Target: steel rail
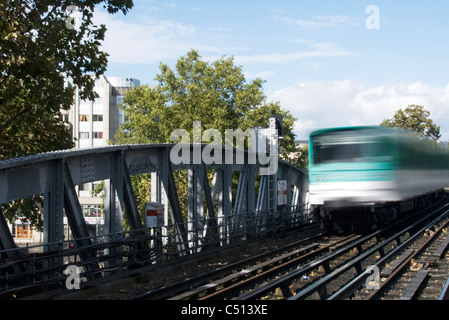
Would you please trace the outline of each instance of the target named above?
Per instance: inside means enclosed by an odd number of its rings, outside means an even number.
[[[359,236],[354,236],[351,242],[341,247],[334,251],[330,254],[326,256],[313,261],[307,265],[295,271],[289,273],[284,276],[271,281],[265,285],[243,295],[238,297],[239,300],[253,300],[258,298],[263,295],[276,289],[276,288],[280,288],[293,281],[321,266],[328,268],[329,262],[354,248],[371,239],[376,236],[381,231],[377,231],[362,238]]]
[[[439,297],[438,300],[449,300],[449,278],[448,278]]]
[[[412,259],[415,259],[416,256],[422,252],[449,223],[449,221],[446,221],[443,226],[438,229],[428,238],[426,240],[420,247],[414,250],[412,254],[405,259],[394,271],[390,276],[380,283],[380,288],[376,289],[367,296],[364,300],[372,300],[378,297],[389,284],[409,265]],[[449,210],[448,210],[440,216],[437,221],[433,221],[426,226],[420,230],[412,237],[413,241],[420,237],[426,230],[442,220],[449,214]],[[406,242],[411,242],[410,240]]]
[[[373,265],[379,267],[379,268],[391,260],[394,256],[398,256],[404,249],[418,237],[421,236],[421,232],[427,229],[441,219],[447,215],[449,211],[445,211],[443,214],[433,220],[422,228],[412,236],[392,250]],[[352,295],[355,291],[359,289],[370,275],[372,271],[367,270],[359,275],[346,285],[330,296],[327,300],[340,300],[345,299]],[[387,244],[398,238],[402,234],[404,234],[408,232],[416,226],[424,222],[428,219],[427,215],[412,225],[383,241],[383,243]],[[434,215],[439,211],[449,206],[449,204],[445,204],[442,208],[437,209],[428,215]]]
[[[177,282],[143,293],[131,298],[130,300],[156,300],[167,299],[179,294],[188,288],[201,286],[211,280],[228,275],[234,270],[243,268],[257,261],[263,260],[283,252],[290,249],[318,239],[327,233],[320,233],[308,238],[302,239],[287,245],[267,252],[238,261],[200,275],[193,276]]]
[[[324,258],[317,260],[306,266],[300,269],[274,280],[260,288],[253,290],[253,291],[243,295],[238,298],[240,300],[256,299],[266,293],[271,292],[276,288],[280,288],[289,284],[303,275],[315,269],[320,266],[327,264],[336,257],[357,246],[361,246],[365,242],[374,237],[378,236],[382,233],[392,228],[394,226],[389,226],[384,229],[379,230],[360,239],[354,243],[350,244],[349,247],[343,248]],[[396,240],[400,235],[409,231],[416,227],[420,223],[429,219],[430,216],[441,210],[439,207],[438,209],[422,218],[416,223],[411,225],[369,249],[346,264],[338,268],[316,282],[294,294],[294,295],[288,298],[288,300],[294,300],[303,299],[315,292],[344,272],[354,267],[358,267],[361,271],[361,262],[374,253],[378,251],[382,251],[384,246],[390,242]]]
[[[256,266],[252,268],[255,275],[210,294],[199,299],[200,300],[206,300],[228,298],[246,287],[253,286],[257,282],[262,281],[268,277],[272,276],[286,269],[290,269],[295,266],[308,259],[312,256],[315,256],[327,251],[332,250],[332,248],[346,243],[355,240],[353,239],[360,236],[351,235],[343,238],[338,241],[327,245],[314,251],[305,254],[289,260],[281,264],[261,272],[262,266]],[[269,263],[272,265],[275,263]],[[287,259],[290,258],[286,256]]]
[[[284,260],[287,260],[299,254],[303,254],[297,258],[287,261],[290,263],[310,254],[310,252],[305,254],[302,253],[315,249],[319,246],[316,242],[307,246],[282,255],[248,268],[242,270],[237,273],[233,273],[223,278],[215,280],[202,286],[181,294],[175,297],[170,298],[169,300],[176,300],[191,299],[197,296],[201,293],[206,292],[217,287],[224,286],[235,281],[239,281],[239,282],[234,285],[227,287],[208,296],[200,298],[199,300],[205,300],[213,298],[233,290],[235,286],[239,287],[248,282],[261,275],[260,271]],[[239,280],[253,274],[257,274],[253,277],[241,281]],[[272,271],[275,267],[263,272],[262,274]],[[285,266],[285,263],[280,265]]]

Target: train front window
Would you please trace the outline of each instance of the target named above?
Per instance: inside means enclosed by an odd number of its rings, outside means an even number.
[[[341,132],[333,132],[312,137],[313,151],[313,164],[319,164],[345,162],[374,161],[381,161],[388,152],[386,145],[384,145],[378,137],[372,134],[360,134],[359,132],[349,131],[343,131]]]
[[[312,164],[318,164],[352,162],[387,162],[392,161],[392,152],[395,152],[392,148],[391,138],[374,130],[365,130],[361,131],[347,130],[343,130],[324,133],[312,136],[312,150],[313,155]]]
[[[343,143],[341,140],[340,143],[331,143],[327,142],[322,139],[313,139],[313,160],[314,164],[319,164],[337,162],[350,162],[359,160],[361,157],[362,144],[358,143]]]

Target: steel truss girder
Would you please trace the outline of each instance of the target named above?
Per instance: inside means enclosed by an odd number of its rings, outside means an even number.
[[[225,240],[232,230],[228,217],[248,212],[277,211],[276,192],[278,179],[288,180],[288,203],[294,206],[303,205],[307,187],[307,181],[305,173],[280,160],[277,174],[270,176],[260,176],[259,190],[255,189],[258,166],[254,164],[242,163],[205,165],[205,163],[173,165],[168,157],[173,144],[156,144],[152,145],[116,146],[79,150],[62,151],[15,159],[0,161],[0,204],[34,195],[42,194],[44,198],[44,238],[46,243],[57,243],[63,241],[62,222],[65,209],[73,234],[80,239],[89,238],[76,193],[75,185],[105,180],[105,204],[107,232],[119,232],[123,231],[122,216],[125,211],[131,230],[140,230],[142,225],[131,183],[131,175],[152,173],[152,200],[165,204],[165,223],[170,213],[172,222],[176,223],[186,249],[188,243],[186,223],[180,205],[173,170],[192,170],[192,202],[187,217],[192,220],[204,217],[203,203],[206,203],[207,218],[214,218],[197,231]],[[232,171],[240,171],[239,183],[236,194],[232,194]],[[207,176],[207,170],[215,170],[214,180],[210,186]],[[11,247],[6,235],[2,242],[3,247]],[[227,148],[223,148],[223,155],[222,159],[226,159]],[[191,146],[191,157],[193,161],[193,146]],[[245,161],[250,158],[245,154]]]

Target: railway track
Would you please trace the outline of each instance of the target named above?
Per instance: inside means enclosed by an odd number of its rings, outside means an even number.
[[[419,290],[430,276],[428,266],[446,265],[446,261],[442,264],[438,260],[442,258],[447,246],[448,241],[444,234],[449,221],[449,206],[446,204],[422,218],[387,236],[394,228],[388,232],[380,231],[382,233],[386,233],[385,237],[377,238],[378,242],[363,252],[358,250],[358,254],[350,258],[310,285],[292,291],[291,296],[285,298],[289,300],[298,300],[310,298],[315,298],[332,300],[343,299],[362,299],[366,300],[379,299],[417,299]],[[437,239],[440,244],[438,248],[439,256],[433,255],[429,259],[429,251]],[[448,278],[449,273],[446,267],[443,277]],[[396,286],[401,283],[407,283],[402,286]],[[438,294],[433,299],[439,298]]]
[[[358,250],[358,254],[350,258],[310,285],[292,291],[291,296],[285,298],[289,300],[298,300],[310,298],[315,298],[332,300],[343,299],[362,299],[366,300],[379,299],[416,299],[419,291],[429,274],[427,268],[430,264],[437,265],[447,246],[447,241],[443,240],[444,231],[449,223],[449,204],[434,210],[420,219],[402,228],[398,231],[390,230],[382,230],[381,233],[386,233],[384,237],[378,238],[378,242],[363,252]],[[431,259],[427,258],[430,247],[438,238],[441,243],[438,250],[441,254]],[[395,285],[406,281],[405,289],[392,290],[392,287],[399,288]],[[449,272],[446,267],[445,278],[449,277]]]
[[[266,269],[273,265],[278,264],[290,259],[295,259],[300,255],[314,249],[319,245],[313,241],[324,236],[323,232],[312,237],[300,240],[285,246],[227,265],[197,276],[193,276],[172,284],[148,291],[132,298],[132,300],[148,300],[171,299],[181,296],[185,298],[198,296],[203,291],[209,291],[214,287],[213,283],[217,280],[221,283],[225,282],[219,279],[227,279],[231,282],[237,281],[261,269]]]
[[[449,259],[444,259],[446,250],[449,245],[449,204],[445,203],[425,214],[420,212],[384,229],[365,235],[353,235],[337,238],[325,238],[319,236],[300,241],[283,248],[221,268],[207,274],[187,279],[181,282],[142,294],[133,299],[206,300],[215,299],[262,300],[285,299],[289,300],[312,299],[327,299],[331,300],[346,299],[449,299]]]
[[[449,221],[447,206],[443,213],[401,243],[392,251],[374,264],[372,270],[376,270],[378,277],[376,286],[371,286],[371,290],[361,289],[361,281],[367,283],[367,278],[375,278],[371,275],[362,274],[331,296],[328,300],[349,298],[361,300],[372,300],[376,299],[393,300],[397,299],[402,300],[422,299],[435,300],[449,299],[447,288],[449,281],[449,260],[444,258],[449,245],[449,235],[448,231]]]

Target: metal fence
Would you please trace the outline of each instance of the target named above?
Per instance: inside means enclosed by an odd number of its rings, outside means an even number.
[[[243,241],[255,239],[286,230],[296,228],[313,222],[313,218],[308,210],[302,206],[285,207],[276,213],[260,211],[249,212],[236,215],[219,217],[211,219],[207,218],[186,222],[182,225],[176,224],[155,228],[91,237],[90,245],[80,247],[76,246],[80,239],[47,244],[0,251],[0,295],[7,298],[13,298],[24,291],[30,292],[34,291],[41,292],[60,287],[70,289],[78,282],[105,277],[146,265],[166,263],[202,252],[230,246]],[[8,258],[7,251],[17,250],[18,254],[13,258]]]

